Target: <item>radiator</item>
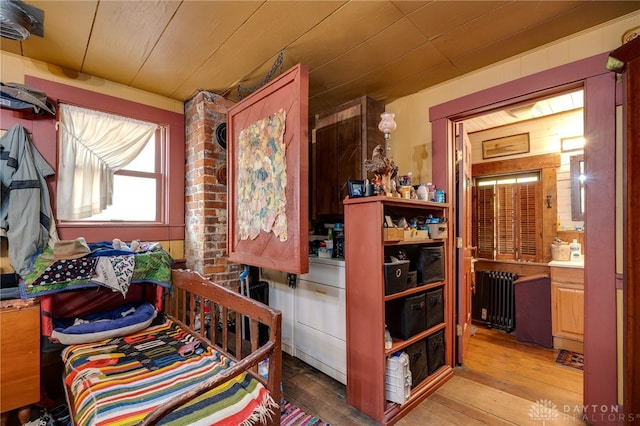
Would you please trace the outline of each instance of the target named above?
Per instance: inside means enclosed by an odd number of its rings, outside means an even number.
[[[476,322],[482,323],[489,327],[511,332],[515,329],[515,295],[513,283],[517,278],[517,275],[513,273],[497,271],[478,271],[476,278],[476,291],[472,298],[472,319]]]

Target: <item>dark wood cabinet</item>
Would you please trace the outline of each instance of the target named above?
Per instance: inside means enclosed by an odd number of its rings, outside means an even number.
[[[384,143],[384,137],[377,127],[380,120],[380,114],[385,111],[383,104],[368,97],[364,96],[322,113],[315,116],[315,136],[313,170],[313,183],[312,188],[314,204],[312,208],[315,213],[315,218],[322,220],[340,219],[343,214],[343,207],[342,202],[347,194],[347,179],[364,179],[368,177],[364,166],[364,161],[369,158],[376,145]]]

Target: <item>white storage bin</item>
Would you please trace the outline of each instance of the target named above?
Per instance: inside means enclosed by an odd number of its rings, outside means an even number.
[[[409,357],[404,351],[398,355],[393,355],[387,358],[385,380],[385,390],[387,400],[395,403],[402,404],[408,400],[410,396],[412,382],[411,379],[411,373],[409,369]]]
[[[431,239],[446,239],[448,234],[447,231],[447,222],[442,222],[440,223],[435,223],[427,224],[429,230],[429,234]]]

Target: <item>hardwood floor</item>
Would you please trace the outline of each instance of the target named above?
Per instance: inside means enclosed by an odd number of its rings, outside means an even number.
[[[456,367],[454,377],[397,423],[401,426],[422,426],[426,424],[451,425],[542,425],[544,420],[552,420],[554,425],[573,425],[584,424],[580,419],[581,415],[583,380],[582,371],[554,363],[559,351],[516,342],[515,335],[479,327],[471,342],[463,366]],[[283,374],[284,397],[309,413],[313,413],[332,425],[376,425],[374,421],[346,404],[346,390],[345,386],[295,358],[284,353]]]

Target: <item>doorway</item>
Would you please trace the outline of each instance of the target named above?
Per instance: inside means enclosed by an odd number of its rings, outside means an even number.
[[[586,251],[584,276],[586,289],[584,297],[585,318],[584,323],[585,340],[584,347],[584,395],[583,400],[586,419],[596,423],[604,407],[617,407],[617,389],[616,350],[617,345],[616,330],[615,215],[611,215],[611,206],[615,205],[615,175],[616,117],[615,76],[610,74],[605,68],[607,54],[605,53],[521,78],[432,107],[428,113],[432,126],[432,156],[434,162],[452,165],[433,171],[433,180],[448,182],[447,188],[453,188],[453,175],[454,154],[451,143],[452,123],[514,104],[564,91],[571,87],[584,86],[584,136],[587,141],[589,155],[585,157],[586,167],[593,177],[585,187],[585,231],[587,247],[598,247],[597,251]]]
[[[471,274],[474,278],[470,293],[471,312],[462,312],[463,316],[471,316],[471,338],[461,339],[459,363],[477,373],[481,373],[510,387],[518,383],[531,395],[552,400],[564,406],[580,406],[583,396],[583,377],[582,370],[566,371],[554,362],[563,349],[570,352],[564,358],[575,361],[581,359],[583,351],[584,309],[584,292],[583,279],[568,286],[561,282],[550,283],[550,269],[564,268],[572,274],[582,277],[584,264],[580,258],[570,262],[569,251],[571,240],[578,240],[584,245],[584,167],[573,170],[575,165],[584,165],[583,88],[572,88],[567,92],[535,99],[462,120],[462,127],[456,124],[457,140],[469,139],[467,146],[471,151],[473,200],[459,200],[457,204],[459,229],[472,229],[472,241],[467,243],[464,236],[462,246],[472,246],[474,254]],[[514,279],[521,277],[534,277],[542,275],[546,278],[533,283],[544,295],[546,304],[541,304],[535,320],[529,319],[526,332],[518,333]],[[562,256],[552,257],[552,242],[561,247]],[[468,286],[459,279],[458,288],[468,292]],[[468,158],[464,147],[457,158]],[[458,191],[471,197],[471,190]],[[516,370],[509,361],[520,364]],[[465,278],[466,274],[460,271],[457,276]],[[464,306],[458,303],[459,315]],[[470,209],[468,214],[459,214]]]

